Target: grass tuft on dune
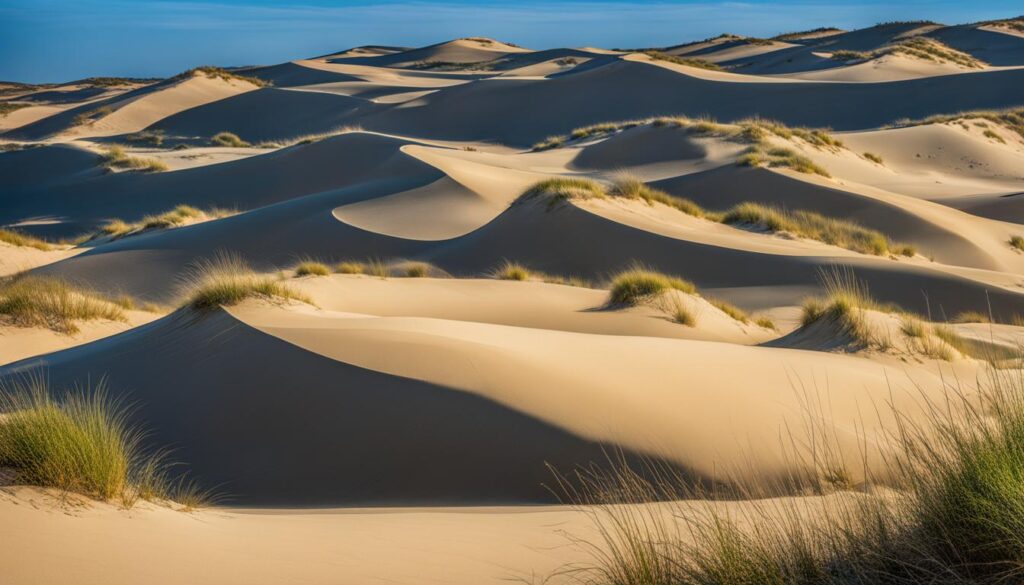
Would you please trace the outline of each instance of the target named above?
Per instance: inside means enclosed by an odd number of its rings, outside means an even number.
[[[211,138],[211,144],[216,146],[242,148],[251,146],[250,143],[243,140],[236,134],[227,131],[223,131],[218,133]]]
[[[18,247],[29,247],[44,251],[49,251],[54,249],[53,245],[46,241],[23,233],[15,230],[6,229],[0,228],[0,241]]]
[[[324,263],[312,260],[306,260],[298,263],[294,268],[294,273],[296,277],[311,276],[328,276],[331,272],[330,268]]]
[[[157,159],[133,156],[127,154],[121,146],[113,145],[107,148],[101,156],[101,160],[103,167],[109,170],[118,169],[136,170],[144,172],[162,172],[170,169],[164,162]]]
[[[232,209],[214,208],[203,210],[184,204],[179,204],[172,209],[162,213],[145,216],[136,222],[129,223],[117,218],[109,220],[100,227],[99,234],[119,238],[145,231],[155,229],[167,229],[182,226],[190,222],[194,222],[225,217],[236,214],[237,210]]]
[[[632,306],[640,304],[669,291],[674,290],[687,294],[696,294],[696,288],[691,282],[672,276],[663,274],[638,266],[617,273],[611,280],[609,290],[609,303],[613,305]]]
[[[549,207],[553,207],[559,203],[570,200],[583,200],[597,198],[603,198],[607,196],[601,184],[591,179],[570,177],[555,177],[538,182],[524,192],[519,199],[526,200],[542,197],[547,198]]]
[[[295,300],[312,304],[312,300],[305,295],[291,288],[274,277],[257,273],[241,257],[228,253],[219,253],[212,258],[198,262],[183,277],[182,290],[186,305],[196,310],[208,310],[237,304],[249,298],[262,298],[272,300]]]
[[[162,454],[147,454],[142,447],[143,431],[127,422],[128,411],[122,403],[109,399],[102,383],[93,390],[77,388],[56,399],[42,376],[32,376],[0,390],[0,465],[15,470],[18,482],[78,493],[102,500],[116,500],[129,507],[139,500],[173,500],[192,509],[208,502],[208,495],[187,481],[170,481]]]
[[[100,320],[125,321],[124,311],[118,305],[91,292],[77,287],[60,278],[37,276],[19,275],[0,282],[0,323],[5,322],[16,327],[43,327],[62,333],[71,334],[79,331],[77,321]]]
[[[610,471],[578,471],[569,479],[559,476],[561,489],[593,519],[596,541],[583,540],[594,556],[573,574],[582,582],[603,585],[730,585],[737,584],[840,585],[877,583],[994,584],[1018,582],[1024,550],[1024,499],[1020,498],[1024,464],[1024,380],[1019,371],[987,372],[975,392],[952,387],[942,402],[927,402],[923,422],[910,422],[902,412],[884,411],[900,421],[899,428],[886,434],[884,458],[893,488],[889,493],[872,489],[833,495],[818,508],[809,499],[769,497],[786,486],[803,485],[816,494],[842,487],[846,466],[835,462],[835,441],[820,431],[812,453],[794,441],[792,458],[807,459],[806,469],[775,479],[734,479],[721,491],[694,485],[679,473],[659,469],[640,473],[617,461]],[[721,494],[745,500],[734,507],[702,502]]]
[[[642,53],[655,60],[669,62],[675,64],[715,71],[723,71],[724,69],[720,66],[704,59],[694,58],[684,58],[659,51],[653,50],[646,50]]]

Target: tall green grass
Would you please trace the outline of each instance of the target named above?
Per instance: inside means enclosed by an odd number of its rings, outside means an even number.
[[[971,389],[954,382],[947,385],[945,396],[925,401],[923,418],[912,420],[903,412],[886,412],[897,422],[873,448],[882,449],[883,472],[892,490],[838,491],[825,500],[810,498],[764,498],[768,494],[797,485],[826,485],[799,471],[781,478],[731,479],[723,489],[704,488],[672,470],[636,471],[616,461],[610,471],[583,470],[560,480],[560,488],[596,523],[597,539],[578,541],[592,553],[590,564],[575,568],[574,577],[589,585],[840,585],[893,584],[994,585],[1020,582],[1024,569],[1024,372],[992,369]],[[818,475],[833,466],[814,464],[809,472]],[[732,502],[712,501],[723,496]]]
[[[45,327],[61,333],[75,333],[79,331],[78,322],[92,320],[126,321],[126,317],[121,307],[95,293],[76,286],[61,278],[29,275],[19,275],[0,281],[0,321],[19,327]]]
[[[17,482],[84,494],[102,500],[118,500],[129,506],[141,498],[151,500],[172,499],[191,507],[204,504],[207,496],[188,481],[171,481],[162,453],[147,453],[142,446],[144,431],[128,422],[128,411],[123,403],[109,397],[102,383],[94,389],[76,388],[56,398],[43,377],[34,375],[0,388],[0,465],[15,469]]]
[[[208,310],[223,306],[235,305],[249,298],[262,298],[270,300],[297,300],[302,302],[313,303],[309,297],[285,284],[275,277],[257,273],[239,256],[222,251],[211,258],[195,263],[182,278],[181,289],[186,305],[198,310]]]

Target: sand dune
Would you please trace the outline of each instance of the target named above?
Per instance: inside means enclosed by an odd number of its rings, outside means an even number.
[[[554,47],[535,51],[476,36],[414,48],[370,45],[315,57],[158,80],[92,78],[57,85],[0,84],[0,230],[0,275],[0,387],[32,374],[45,374],[55,392],[104,378],[112,398],[132,406],[126,420],[146,427],[145,448],[172,450],[175,468],[225,498],[219,506],[187,513],[171,502],[141,503],[130,510],[26,485],[14,471],[0,468],[0,521],[17,528],[0,537],[0,562],[19,582],[183,582],[379,581],[413,583],[535,582],[588,557],[566,542],[595,534],[586,512],[559,505],[551,470],[608,464],[609,453],[674,469],[686,486],[778,479],[800,471],[821,475],[835,496],[811,497],[812,486],[781,482],[772,489],[811,516],[843,497],[884,497],[892,483],[886,463],[897,415],[928,431],[923,401],[947,404],[953,387],[975,401],[973,382],[987,374],[986,355],[1012,369],[1024,334],[1024,140],[1017,112],[923,118],[973,110],[1020,107],[1024,82],[1024,38],[1008,25],[906,22],[849,31],[819,30],[767,40],[728,35],[662,49],[671,55],[714,62],[717,70],[632,50]],[[74,336],[14,324],[67,322],[77,308],[58,298],[15,299],[7,277],[18,273],[62,279],[160,312],[127,311],[126,322],[81,321]],[[204,262],[227,256],[234,262],[203,311],[186,302],[185,282]],[[985,62],[962,65],[884,52],[919,35]],[[856,328],[807,301],[849,279]],[[800,451],[825,433],[841,470],[813,468]],[[107,168],[111,145],[160,164]],[[722,214],[744,202],[781,209],[779,216],[761,212]],[[693,502],[737,513],[751,502]],[[296,293],[292,301],[264,296],[281,287]]]

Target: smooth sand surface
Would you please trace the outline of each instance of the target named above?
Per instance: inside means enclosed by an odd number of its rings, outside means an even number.
[[[145,446],[171,450],[176,467],[222,498],[219,505],[190,513],[145,502],[131,510],[20,486],[0,486],[0,563],[11,583],[497,583],[515,579],[533,584],[587,556],[569,541],[595,535],[587,515],[560,504],[552,471],[607,464],[611,453],[634,465],[646,460],[673,469],[686,484],[742,478],[763,481],[794,473],[820,473],[800,448],[825,436],[856,489],[869,471],[883,482],[895,415],[924,423],[922,401],[945,402],[954,384],[972,401],[988,355],[1009,367],[1024,338],[1024,255],[1010,238],[1024,235],[1024,139],[1016,128],[974,115],[947,122],[900,122],[960,111],[1020,106],[1024,79],[1024,37],[997,26],[897,24],[766,41],[729,36],[664,48],[669,54],[715,62],[722,72],[657,60],[641,53],[585,47],[532,50],[474,36],[416,48],[369,46],[237,70],[271,85],[202,76],[109,85],[86,82],[5,88],[3,99],[32,104],[0,119],[0,141],[25,143],[0,153],[0,225],[54,241],[85,235],[81,245],[46,251],[0,244],[0,278],[27,271],[167,308],[164,313],[128,312],[128,322],[82,321],[76,335],[0,324],[0,385],[44,373],[55,392],[105,379],[109,394],[133,406],[128,420],[146,428]],[[611,182],[624,174],[715,212],[746,202],[851,221],[916,250],[908,256],[866,254],[800,235],[688,215],[670,205],[618,198],[553,200],[520,196],[538,181],[559,177]],[[833,320],[802,323],[801,304],[836,273],[857,279],[877,299],[937,324],[974,310],[996,322],[949,325],[965,341],[944,361],[925,355],[905,333],[900,313],[864,312],[865,328],[890,343],[865,347]],[[311,303],[260,298],[202,312],[184,306],[183,278],[200,262],[226,252],[308,297]],[[794,126],[829,127],[840,147],[766,133],[760,148],[808,158],[829,176],[740,162],[753,143],[736,128],[682,128],[649,120],[674,115],[731,121],[760,116]],[[834,51],[873,51],[913,34],[934,38],[989,64],[973,70],[891,55],[856,65],[831,59]],[[618,271],[639,266],[692,281],[698,292],[646,296],[633,306],[611,305],[609,287]],[[182,205],[238,210],[225,216],[113,237],[95,235],[111,219],[136,222]],[[104,169],[101,154],[111,143],[168,165],[162,173]],[[811,512],[832,501],[778,483],[779,495]],[[331,272],[341,261],[383,263],[387,277]],[[497,280],[492,273],[508,260],[532,271],[525,280]],[[304,259],[325,262],[330,275],[295,277],[295,265]],[[647,119],[627,129],[571,134],[578,126]],[[218,132],[234,132],[250,146],[211,145]],[[567,134],[558,148],[533,150],[534,142]]]

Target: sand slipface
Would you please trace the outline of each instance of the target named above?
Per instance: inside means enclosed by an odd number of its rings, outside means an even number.
[[[944,403],[958,380],[972,397],[991,360],[1012,369],[1024,334],[1024,94],[1024,40],[1011,23],[890,23],[859,30],[824,29],[760,39],[731,35],[643,51],[564,47],[533,50],[478,36],[418,47],[365,46],[271,65],[202,69],[166,80],[88,80],[41,86],[3,83],[0,123],[0,388],[43,375],[55,397],[104,379],[109,397],[131,407],[124,420],[146,430],[141,446],[170,453],[169,479],[187,478],[218,496],[216,505],[153,500],[129,507],[29,484],[17,470],[0,469],[0,523],[0,563],[15,582],[332,582],[461,583],[538,582],[593,558],[579,539],[601,543],[588,508],[577,509],[555,477],[585,468],[608,472],[615,460],[672,471],[685,488],[777,480],[769,494],[814,520],[849,498],[877,498],[896,486],[890,462],[900,421],[929,428],[927,402]],[[24,283],[59,283],[66,296],[35,304],[17,295]],[[678,505],[741,514],[755,503],[737,498]],[[824,436],[830,445],[828,470],[804,456]],[[91,315],[74,304],[87,297],[120,309]],[[855,302],[831,304],[837,281]],[[909,40],[933,54],[896,50]],[[672,518],[663,503],[642,508]]]

